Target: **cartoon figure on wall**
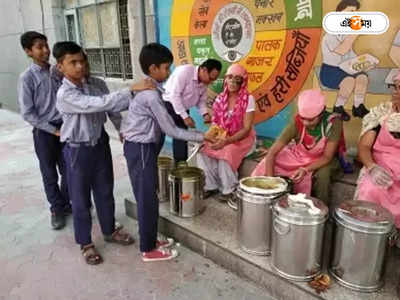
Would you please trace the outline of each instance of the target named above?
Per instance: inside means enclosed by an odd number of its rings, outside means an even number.
[[[389,55],[391,59],[397,68],[400,68],[400,30],[398,30],[395,36],[390,50]]]
[[[350,115],[345,111],[344,106],[354,91],[354,99],[352,111],[353,116],[361,118],[369,112],[364,104],[369,82],[367,72],[376,66],[379,61],[370,54],[364,54],[359,56],[353,51],[353,46],[359,35],[335,35],[326,33],[323,38],[321,43],[322,59],[322,64],[320,72],[320,81],[323,86],[332,89],[338,90],[336,100],[333,111],[341,115],[342,120],[346,121],[350,121]],[[343,11],[350,12],[359,10],[361,4],[356,0],[341,0],[336,8],[336,11]]]
[[[211,107],[213,99],[222,89],[223,77],[227,68],[233,63],[238,63],[247,69],[249,77],[249,90],[255,99],[256,105],[255,123],[260,123],[276,115],[293,100],[302,87],[313,65],[317,53],[321,35],[322,13],[322,0],[316,0],[213,0],[174,0],[171,5],[170,43],[175,59],[175,65],[190,63],[199,65],[208,58],[214,58],[222,61],[223,67],[220,77],[210,88],[208,106]]]
[[[389,73],[385,80],[385,83],[389,85],[393,84],[393,79],[400,71],[400,30],[398,30],[396,34],[392,43],[391,48],[389,52],[389,56],[395,66]]]

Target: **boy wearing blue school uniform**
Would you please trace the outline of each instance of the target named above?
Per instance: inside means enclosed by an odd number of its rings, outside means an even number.
[[[89,64],[87,60],[87,56],[85,53],[84,55],[86,62],[86,74],[84,82],[85,84],[84,86],[87,90],[87,94],[94,96],[100,96],[105,95],[110,93],[105,81],[100,78],[91,76],[90,73],[90,68]],[[118,133],[119,133],[121,125],[122,117],[121,112],[115,112],[109,111],[106,113],[108,118],[111,122]],[[103,125],[101,137],[102,142],[105,143],[106,149],[110,158],[112,164],[112,156],[111,149],[109,141],[110,140],[109,136]],[[122,226],[116,220],[115,226],[117,227]],[[112,184],[114,187],[114,173],[111,177],[112,179]],[[121,134],[120,136],[120,141],[122,142]],[[113,170],[113,166],[111,169]]]
[[[28,31],[22,35],[20,39],[21,45],[26,53],[33,61],[32,65],[24,72],[20,76],[18,86],[18,100],[21,113],[23,119],[33,126],[33,138],[35,151],[39,161],[42,178],[47,199],[50,205],[51,217],[51,225],[53,229],[57,230],[65,227],[65,215],[71,212],[67,189],[67,183],[65,171],[65,164],[63,160],[62,153],[63,144],[60,141],[60,129],[62,121],[61,115],[56,108],[56,93],[61,83],[54,66],[50,66],[49,61],[50,50],[47,43],[47,39],[44,35],[34,31]],[[60,173],[61,181],[59,185],[59,173]]]
[[[165,108],[161,95],[163,91],[161,83],[166,80],[170,73],[169,69],[173,59],[172,53],[164,46],[154,42],[143,47],[139,57],[139,61],[143,72],[157,84],[157,90],[142,91],[136,94],[134,100],[130,101],[128,113],[122,122],[121,130],[124,140],[124,154],[127,162],[130,180],[137,204],[140,241],[140,250],[142,254],[142,260],[146,262],[172,259],[178,255],[177,250],[166,248],[171,245],[171,240],[162,242],[157,240],[158,222],[158,211],[159,201],[156,193],[157,177],[157,158],[161,149],[164,133],[176,139],[191,141],[202,142],[204,138],[204,133],[178,128]]]
[[[84,53],[84,57],[86,62],[86,71],[84,80],[85,86],[88,90],[89,95],[95,96],[99,96],[106,95],[110,93],[110,91],[105,81],[100,78],[92,76],[90,72],[90,67],[86,53]],[[122,116],[120,112],[115,112],[109,111],[106,113],[108,118],[111,122],[118,133],[120,132],[120,129],[122,120]],[[101,138],[105,140],[108,145],[108,149],[111,154],[111,149],[109,145],[109,136],[103,127],[102,137]],[[119,133],[120,137],[120,141],[122,142],[121,136]]]
[[[81,47],[73,42],[60,42],[55,45],[53,53],[57,61],[57,66],[64,76],[63,82],[57,93],[57,107],[63,117],[63,124],[61,128],[61,141],[66,143],[63,152],[66,162],[68,179],[70,184],[69,193],[72,205],[75,240],[80,246],[86,263],[95,265],[103,262],[102,258],[95,248],[91,238],[92,219],[90,213],[90,200],[92,191],[100,227],[106,242],[111,242],[123,245],[129,245],[134,242],[133,238],[120,228],[116,229],[114,216],[115,206],[113,194],[113,175],[111,154],[108,149],[108,142],[104,138],[104,124],[106,120],[106,112],[118,112],[127,109],[133,91],[137,89],[138,85],[133,85],[129,88],[102,96],[91,95],[92,91],[84,81],[86,74],[86,61]]]

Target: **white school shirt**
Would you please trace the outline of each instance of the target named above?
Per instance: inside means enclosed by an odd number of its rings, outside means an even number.
[[[329,65],[333,66],[337,66],[344,61],[357,57],[356,53],[352,49],[343,55],[337,54],[334,50],[342,43],[346,36],[347,35],[335,35],[326,33],[322,40],[322,44],[321,48],[322,52],[322,62]]]

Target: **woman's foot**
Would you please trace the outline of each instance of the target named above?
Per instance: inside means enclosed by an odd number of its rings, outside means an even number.
[[[228,199],[227,203],[229,207],[236,211],[238,210],[238,202],[237,197],[233,196],[232,196]]]
[[[217,194],[218,192],[218,190],[216,189],[212,190],[204,190],[203,194],[203,198],[206,199]]]
[[[234,196],[233,193],[228,193],[230,194],[222,194],[218,196],[218,201],[223,202],[227,202]]]
[[[103,260],[101,256],[97,251],[93,243],[86,245],[81,247],[82,254],[87,264],[91,265],[95,265],[99,264],[103,262]]]
[[[148,262],[161,261],[170,260],[178,256],[178,251],[174,249],[158,248],[155,249],[149,252],[146,252],[142,253],[142,259],[144,262]]]

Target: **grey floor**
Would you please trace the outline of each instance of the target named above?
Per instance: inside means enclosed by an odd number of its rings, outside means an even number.
[[[49,224],[49,216],[37,162],[33,150],[31,129],[16,114],[0,109],[0,250],[0,300],[27,299],[31,300],[96,299],[136,299],[140,300],[153,299],[239,299],[243,300],[258,299],[273,299],[265,295],[266,291],[220,267],[209,260],[179,245],[180,256],[173,261],[157,263],[145,263],[141,261],[137,243],[129,247],[106,244],[102,239],[96,218],[94,216],[93,239],[104,259],[104,264],[97,266],[86,265],[81,256],[78,246],[74,243],[72,221],[69,217],[67,227],[59,232],[51,230]],[[115,154],[116,200],[117,204],[116,217],[137,238],[137,224],[125,216],[123,206],[123,198],[131,194],[125,166],[121,161],[122,152]],[[116,148],[119,142],[113,139],[112,142]]]

